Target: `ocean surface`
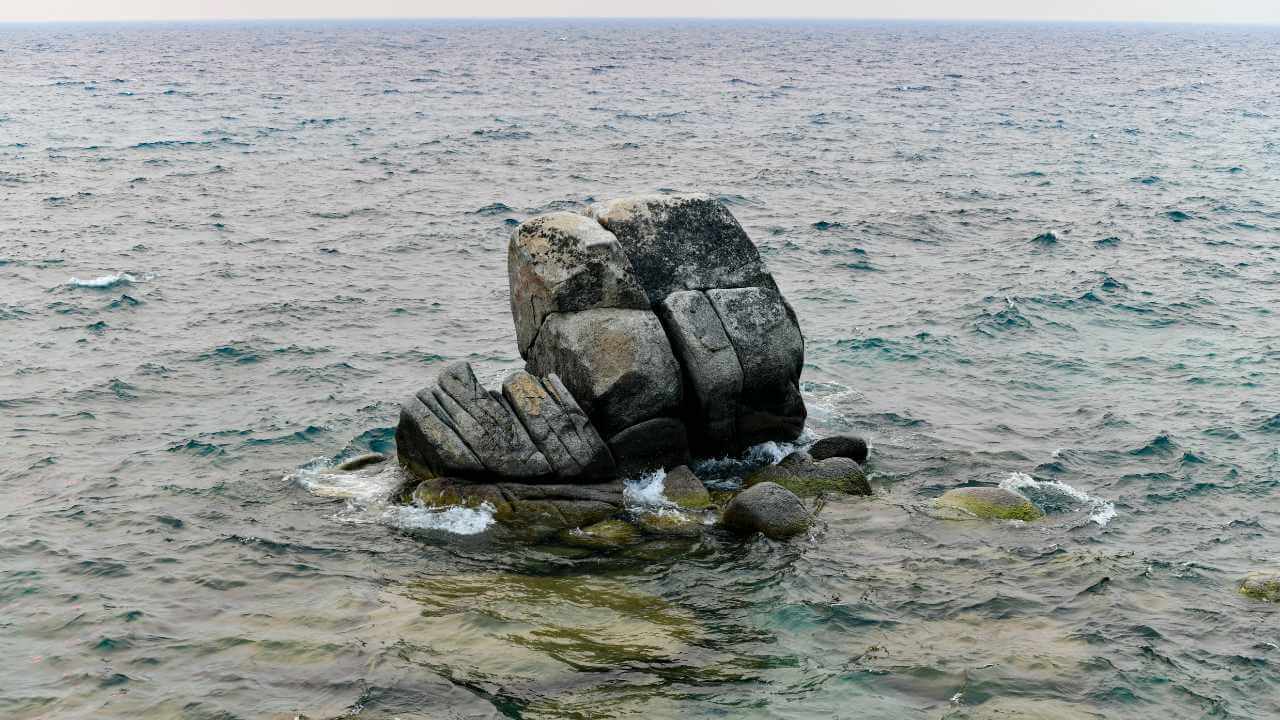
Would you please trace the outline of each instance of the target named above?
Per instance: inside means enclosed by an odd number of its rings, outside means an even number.
[[[1280,567],[1280,29],[1176,26],[622,22],[555,22],[0,26],[0,716],[7,718],[1040,718],[1274,718],[1280,716],[1280,608],[1236,592],[1247,571]],[[392,451],[397,402],[450,360],[469,359],[490,383],[519,365],[507,303],[506,238],[522,218],[620,195],[668,190],[716,193],[744,223],[798,313],[808,344],[803,382],[813,436],[848,430],[871,438],[874,498],[828,498],[813,536],[786,543],[709,536],[596,555],[494,542],[484,513],[392,507],[396,469],[337,474],[330,466],[361,451]],[[928,501],[952,486],[987,483],[1018,487],[1050,512],[1041,523],[955,523],[930,516]],[[727,484],[746,464],[732,458],[699,468]],[[745,462],[766,462],[788,448],[760,447]]]

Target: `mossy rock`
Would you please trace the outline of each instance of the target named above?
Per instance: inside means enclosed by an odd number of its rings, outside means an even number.
[[[695,537],[702,534],[706,529],[699,514],[686,513],[668,509],[653,511],[646,511],[638,513],[633,517],[634,523],[648,535],[666,536]]]
[[[712,498],[702,481],[686,466],[682,465],[666,472],[663,482],[663,495],[680,507],[691,510],[698,510],[706,508],[712,505]]]
[[[1280,572],[1265,573],[1255,572],[1249,574],[1242,582],[1239,588],[1240,593],[1251,598],[1271,602],[1280,602]]]
[[[584,528],[575,528],[563,531],[559,535],[560,541],[568,545],[592,549],[612,549],[625,546],[635,542],[640,538],[640,534],[636,527],[625,521],[616,519],[608,519],[588,526]]]
[[[802,497],[809,497],[825,493],[844,493],[856,495],[872,495],[871,487],[860,465],[851,459],[840,457],[835,457],[820,461],[814,461],[801,457],[788,456],[783,464],[764,467],[746,478],[743,487],[751,487],[764,482],[773,482]]]
[[[445,507],[458,506],[477,508],[487,502],[495,509],[495,520],[508,524],[514,520],[514,510],[511,504],[496,486],[491,484],[478,484],[452,478],[434,478],[420,482],[411,494],[411,502],[424,507]]]
[[[1044,513],[1027,498],[1015,492],[997,487],[982,486],[984,487],[965,487],[949,490],[936,500],[936,506],[960,510],[975,518],[1031,521],[1043,517]]]

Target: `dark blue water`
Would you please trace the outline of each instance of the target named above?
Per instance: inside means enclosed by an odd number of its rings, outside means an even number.
[[[1226,27],[562,22],[466,24],[7,26],[0,29],[0,716],[16,718],[504,717],[1015,718],[1268,718],[1280,716],[1280,613],[1235,591],[1245,572],[1280,565],[1280,29]],[[718,193],[760,246],[808,336],[804,385],[814,434],[853,429],[872,438],[875,498],[829,499],[815,537],[784,544],[711,536],[604,556],[503,545],[385,504],[391,476],[317,479],[334,459],[369,449],[389,451],[398,397],[422,385],[444,361],[470,359],[490,382],[519,364],[507,305],[506,236],[523,217],[619,195],[670,189]],[[955,523],[924,513],[930,497],[973,481],[1016,485],[1051,512],[1042,523]]]

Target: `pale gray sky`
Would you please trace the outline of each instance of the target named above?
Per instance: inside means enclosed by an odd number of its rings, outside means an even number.
[[[1215,22],[1280,23],[1280,0],[891,0],[642,0],[352,0],[0,0],[0,21],[276,18],[438,17],[788,17],[1067,20],[1123,21],[1132,20]]]

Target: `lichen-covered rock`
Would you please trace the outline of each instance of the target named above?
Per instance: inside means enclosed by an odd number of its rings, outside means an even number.
[[[547,477],[552,474],[551,466],[502,396],[487,390],[479,383],[469,363],[458,362],[447,365],[437,378],[437,386],[428,392],[437,405],[433,406],[426,396],[428,390],[420,391],[418,397],[452,427],[489,472],[504,478],[530,479]]]
[[[640,532],[635,526],[623,520],[609,519],[581,528],[571,528],[560,532],[559,539],[567,545],[592,549],[612,549],[632,544],[640,538]]]
[[[396,433],[397,454],[400,461],[408,470],[421,477],[430,477],[436,475],[451,475],[472,476],[484,474],[485,467],[453,428],[443,420],[417,396],[408,398],[401,403],[401,411]]]
[[[1280,572],[1255,572],[1249,574],[1242,582],[1239,588],[1240,593],[1251,598],[1272,602],[1280,602]]]
[[[634,513],[632,517],[633,522],[645,533],[650,535],[667,536],[694,537],[702,534],[706,528],[701,517],[671,509],[663,509],[646,510]]]
[[[537,375],[557,374],[602,434],[610,434],[652,418],[675,413],[682,399],[681,372],[666,335],[655,314],[647,310],[596,309],[573,313],[557,313],[546,318],[528,357],[528,370]]]
[[[849,458],[861,464],[866,464],[869,452],[866,440],[857,436],[845,434],[839,434],[820,439],[811,445],[808,450],[814,459],[819,460],[834,457],[844,457]]]
[[[587,480],[612,476],[615,465],[610,451],[586,415],[554,373],[542,381],[525,371],[517,371],[504,380],[502,388],[503,396],[529,434],[535,444],[547,459],[556,475],[564,479],[582,479]]]
[[[849,458],[835,457],[820,461],[789,457],[787,463],[764,467],[747,477],[743,484],[749,487],[764,482],[775,483],[802,497],[807,497],[829,492],[837,492],[858,495],[872,495],[872,490],[860,465]]]
[[[616,238],[599,223],[577,213],[555,212],[525,221],[513,231],[508,250],[508,267],[511,311],[515,324],[519,353],[526,358],[546,316],[558,312],[571,312],[599,308],[649,309],[650,303],[635,276],[630,262]]]
[[[657,304],[674,291],[759,286],[774,288],[775,284],[755,247],[737,221],[724,205],[706,194],[650,195],[621,198],[593,205],[588,212],[616,237],[633,265],[636,275],[652,303]]]
[[[663,479],[663,495],[669,500],[682,508],[696,510],[704,509],[712,505],[711,497],[707,489],[700,479],[685,464],[677,467],[667,470]]]
[[[694,445],[707,454],[713,454],[737,448],[736,430],[738,406],[743,384],[743,371],[735,350],[714,308],[704,293],[699,291],[678,291],[670,294],[654,307],[666,330],[683,370],[687,383],[685,396],[689,431]]]
[[[644,472],[687,464],[690,460],[690,453],[684,424],[678,418],[662,417],[645,421],[625,429],[609,438],[608,444],[615,460],[618,474],[623,477],[634,477]]]
[[[935,501],[939,507],[960,510],[979,519],[1011,519],[1029,521],[1043,517],[1044,513],[1027,498],[1018,493],[998,487],[979,486],[955,488],[945,493]]]
[[[738,413],[737,430],[740,442],[749,445],[769,440],[793,440],[803,432],[806,411],[798,386],[804,355],[804,340],[793,314],[776,289],[769,287],[708,290],[706,294],[721,321],[741,365],[743,380]]]
[[[457,506],[477,508],[487,503],[494,508],[494,516],[497,521],[510,523],[513,519],[512,506],[496,484],[476,483],[457,478],[439,477],[422,481],[412,491],[411,500],[420,507],[441,508]]]
[[[741,534],[762,533],[773,539],[784,539],[806,531],[811,521],[811,515],[798,496],[781,486],[771,482],[763,482],[747,489],[737,495],[726,506],[722,520],[724,527]]]

